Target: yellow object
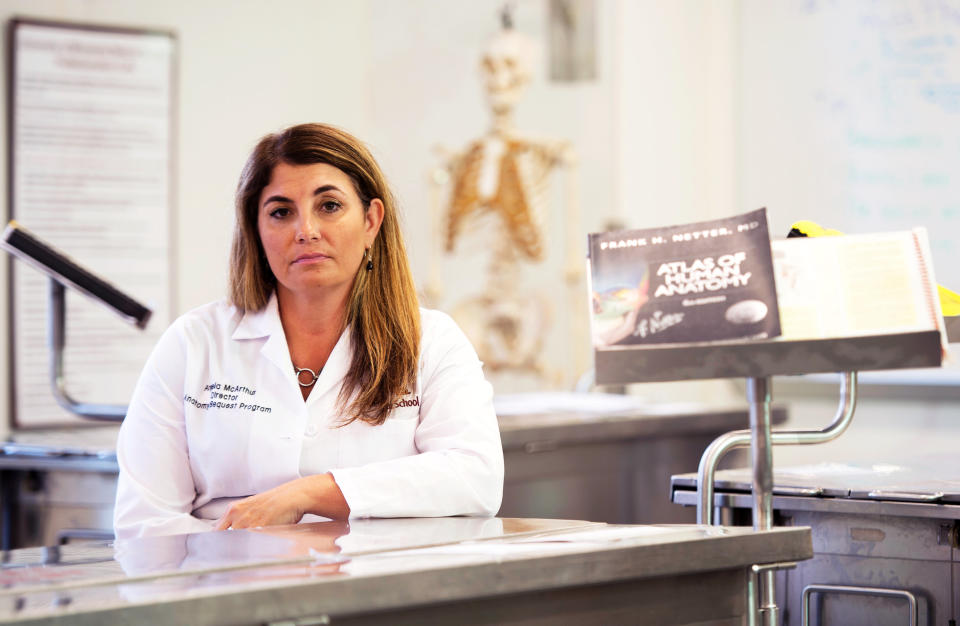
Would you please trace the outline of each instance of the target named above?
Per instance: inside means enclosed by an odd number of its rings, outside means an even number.
[[[942,314],[947,317],[956,316],[960,316],[960,294],[952,291],[942,286],[938,285],[938,292],[941,305]]]
[[[839,231],[825,228],[814,222],[807,220],[801,220],[793,224],[791,228],[797,230],[805,236],[813,237],[828,236],[839,236],[843,234]]]
[[[960,316],[960,295],[942,286],[938,285],[938,294],[941,306],[942,315],[946,317]],[[838,236],[844,234],[839,231],[825,228],[814,222],[807,220],[802,220],[794,223],[791,227],[791,231],[796,231],[803,236],[815,237],[826,236]]]

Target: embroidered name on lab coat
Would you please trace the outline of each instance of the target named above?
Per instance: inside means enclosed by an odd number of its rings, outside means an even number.
[[[184,401],[201,410],[208,410],[212,408],[221,409],[235,409],[253,412],[271,413],[273,408],[254,403],[253,401],[257,391],[245,386],[226,383],[212,382],[204,387],[201,393],[209,393],[208,401],[201,401],[187,394],[184,395]]]
[[[231,394],[245,394],[249,396],[255,396],[257,391],[241,385],[223,384],[217,382],[213,382],[205,386],[203,390],[205,392],[209,391],[215,396],[220,393]],[[233,399],[237,399],[235,395]]]

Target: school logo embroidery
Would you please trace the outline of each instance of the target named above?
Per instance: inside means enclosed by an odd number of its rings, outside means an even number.
[[[394,404],[394,408],[415,407],[419,407],[420,405],[419,396],[417,395],[410,399],[402,399],[398,401]]]

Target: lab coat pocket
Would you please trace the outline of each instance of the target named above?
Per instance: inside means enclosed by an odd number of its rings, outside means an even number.
[[[381,425],[374,425],[358,420],[344,428],[342,441],[341,458],[350,460],[345,466],[354,466],[416,454],[415,437],[419,421],[419,406],[408,406],[395,408]]]
[[[420,422],[419,406],[408,406],[394,409],[382,425],[373,430],[378,431],[377,438],[383,442],[384,448],[390,450],[392,456],[405,456],[418,453],[415,446],[415,435]]]

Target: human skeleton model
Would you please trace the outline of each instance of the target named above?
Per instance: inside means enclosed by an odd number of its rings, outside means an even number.
[[[561,373],[545,366],[542,353],[551,318],[549,299],[526,292],[519,294],[517,280],[522,261],[538,262],[544,258],[545,245],[542,223],[548,207],[551,173],[558,166],[566,172],[565,207],[566,256],[564,273],[574,312],[583,307],[577,284],[582,272],[576,241],[578,218],[575,153],[566,141],[523,138],[513,127],[513,110],[530,78],[532,43],[507,25],[485,50],[480,65],[492,114],[492,126],[488,133],[454,154],[444,153],[444,162],[431,176],[434,223],[444,221],[444,231],[439,238],[446,252],[451,252],[465,225],[478,218],[496,216],[498,226],[491,250],[493,256],[482,293],[458,304],[451,311],[475,345],[488,371],[520,370],[560,382]],[[443,253],[435,248],[426,295],[438,300],[441,292],[437,258]],[[449,197],[444,216],[438,214],[442,187],[449,187]],[[585,366],[576,359],[571,365],[579,371]]]

